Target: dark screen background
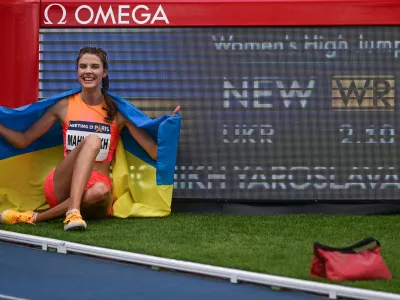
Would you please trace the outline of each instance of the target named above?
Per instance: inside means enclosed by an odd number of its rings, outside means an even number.
[[[399,198],[397,103],[400,50],[400,35],[398,27],[286,27],[236,28],[211,28],[70,29],[42,29],[40,47],[40,98],[44,98],[78,86],[75,69],[75,59],[80,47],[90,45],[104,48],[109,54],[110,91],[128,99],[152,118],[171,112],[177,105],[181,105],[182,125],[175,177],[174,198],[192,199],[215,199],[231,201],[359,200],[394,200]]]

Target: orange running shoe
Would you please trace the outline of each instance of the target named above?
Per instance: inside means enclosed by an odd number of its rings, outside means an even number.
[[[35,211],[19,212],[12,210],[5,210],[0,216],[0,222],[3,224],[11,224],[22,223],[35,224],[34,220],[35,218]]]
[[[69,230],[85,230],[87,226],[86,222],[83,220],[81,215],[79,211],[78,210],[74,210],[67,215],[64,221],[64,230],[68,231]]]

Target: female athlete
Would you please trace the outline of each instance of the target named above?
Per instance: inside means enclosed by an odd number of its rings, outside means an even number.
[[[0,215],[0,221],[5,224],[26,223],[34,223],[44,221],[65,215],[64,230],[86,229],[87,225],[83,218],[99,218],[108,216],[112,207],[111,182],[109,175],[110,167],[119,137],[120,131],[126,126],[133,137],[153,159],[157,159],[157,144],[147,132],[126,119],[118,110],[116,103],[106,93],[109,87],[107,53],[100,48],[86,47],[81,49],[76,60],[78,78],[82,88],[81,92],[70,96],[59,101],[49,108],[29,129],[24,132],[17,131],[0,124],[0,135],[17,148],[25,148],[49,130],[57,120],[62,124],[63,137],[64,157],[61,163],[49,173],[44,183],[44,195],[51,209],[38,213],[33,211],[21,212],[6,210]],[[171,115],[177,114],[180,109],[179,105]]]

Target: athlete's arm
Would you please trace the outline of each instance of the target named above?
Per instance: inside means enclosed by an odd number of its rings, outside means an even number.
[[[152,159],[156,160],[157,158],[157,149],[158,147],[156,143],[152,137],[143,129],[138,127],[131,122],[124,116],[120,113],[118,111],[117,116],[117,123],[121,131],[123,129],[122,128],[126,126],[134,139],[138,142],[138,143],[148,154]]]
[[[132,136],[139,144],[149,155],[149,156],[155,160],[157,159],[157,151],[158,147],[157,144],[151,136],[143,129],[138,127],[125,118],[119,111],[117,114],[117,123],[120,129],[121,130],[125,125],[130,132]],[[181,110],[179,105],[172,114],[172,116],[176,115]]]
[[[38,120],[29,128],[24,132],[17,131],[0,124],[0,136],[4,137],[10,144],[17,148],[24,148],[29,146],[33,142],[48,131],[54,124],[64,113],[64,109],[67,102],[63,100],[61,100],[46,110],[42,117]]]

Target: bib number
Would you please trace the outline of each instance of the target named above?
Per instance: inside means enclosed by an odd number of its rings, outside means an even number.
[[[74,121],[70,121],[70,123],[66,135],[66,151],[69,153],[81,142],[89,135],[94,134],[100,138],[101,144],[100,150],[96,158],[96,161],[102,161],[106,159],[110,148],[111,140],[111,130],[109,124],[98,123],[92,122]]]

